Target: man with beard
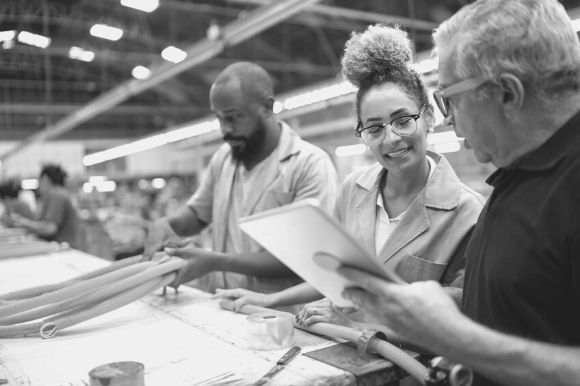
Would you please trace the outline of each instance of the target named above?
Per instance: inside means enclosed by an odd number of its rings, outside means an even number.
[[[145,248],[144,259],[150,259],[154,252],[178,238],[197,234],[208,225],[212,225],[212,251],[189,246],[184,248],[165,247],[166,254],[185,258],[187,263],[172,285],[176,285],[196,279],[194,286],[212,292],[217,288],[244,288],[266,293],[278,291],[296,284],[300,280],[289,269],[242,232],[238,226],[239,218],[308,198],[318,199],[325,210],[332,210],[337,187],[336,172],[328,155],[320,149],[304,141],[286,124],[278,120],[273,112],[274,97],[272,80],[264,69],[253,63],[239,62],[229,66],[217,77],[210,90],[210,102],[212,110],[219,121],[225,143],[213,156],[199,188],[177,215],[155,221],[151,226]]]

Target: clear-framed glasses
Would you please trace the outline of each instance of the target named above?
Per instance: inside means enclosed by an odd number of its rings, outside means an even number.
[[[390,126],[392,131],[400,137],[414,135],[417,129],[417,121],[425,110],[428,104],[426,102],[421,108],[418,114],[403,115],[392,120],[386,123],[373,123],[368,126],[363,126],[362,122],[359,121],[355,133],[356,136],[361,137],[366,140],[374,142],[374,141],[382,139],[388,126]]]
[[[433,96],[436,104],[444,117],[449,117],[450,98],[451,96],[475,89],[487,82],[487,80],[476,78],[470,78],[460,81],[442,90],[437,90],[433,92]]]

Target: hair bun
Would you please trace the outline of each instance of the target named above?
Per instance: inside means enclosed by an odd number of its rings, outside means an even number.
[[[381,74],[396,73],[402,71],[406,71],[412,59],[412,52],[410,42],[407,36],[407,33],[399,29],[382,25],[371,25],[364,32],[360,33],[353,32],[350,38],[345,45],[344,54],[341,62],[343,74],[347,80],[358,87],[367,82],[377,75]]]

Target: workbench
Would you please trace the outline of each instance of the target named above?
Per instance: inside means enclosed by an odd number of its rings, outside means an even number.
[[[251,349],[246,330],[247,316],[220,309],[218,303],[210,294],[182,285],[178,293],[171,290],[164,296],[158,291],[117,310],[58,332],[54,338],[43,339],[38,336],[0,340],[0,379],[6,379],[9,385],[68,386],[89,385],[89,370],[107,363],[121,361],[136,361],[145,365],[145,385],[150,386],[173,386],[201,384],[203,380],[231,371],[230,385],[247,385],[253,383],[269,370],[286,350],[258,351]],[[0,260],[0,294],[44,284],[56,283],[105,266],[111,262],[74,250],[65,250],[36,256],[4,259]],[[295,344],[302,348],[302,353],[272,379],[271,385],[356,385],[354,374],[303,355],[308,352],[335,345],[340,342],[295,329]],[[393,377],[400,372],[391,363],[384,361],[389,364],[385,370]]]

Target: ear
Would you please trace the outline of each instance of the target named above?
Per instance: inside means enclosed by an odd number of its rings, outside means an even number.
[[[264,115],[266,116],[270,116],[274,114],[273,111],[273,106],[275,101],[273,97],[269,97],[267,98],[266,98],[262,105],[262,106],[264,110]]]
[[[500,89],[499,101],[507,115],[512,115],[523,107],[525,96],[525,91],[521,80],[515,75],[508,73],[503,73],[498,76],[498,81]]]

